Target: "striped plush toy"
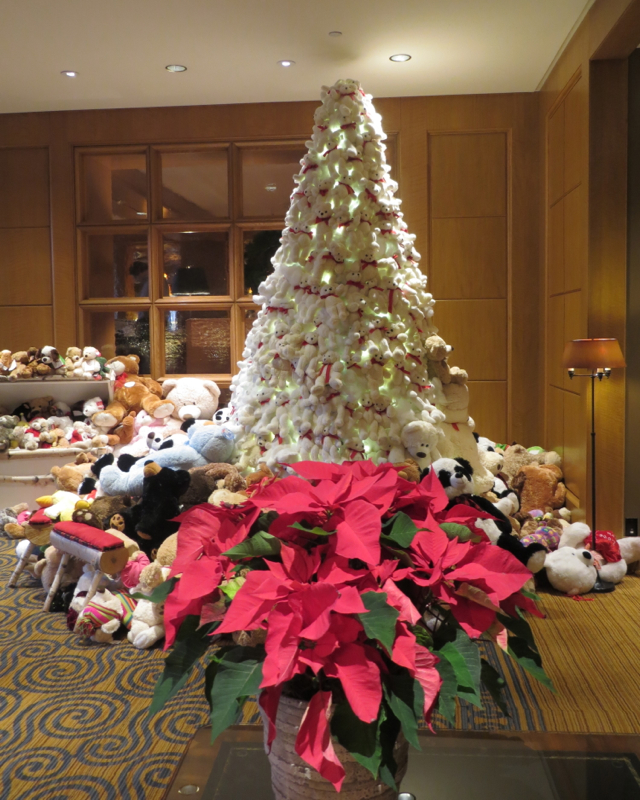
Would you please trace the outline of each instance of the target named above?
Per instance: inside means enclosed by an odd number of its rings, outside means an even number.
[[[112,643],[114,635],[122,624],[125,628],[130,629],[133,612],[136,607],[136,600],[126,593],[117,591],[113,593],[106,589],[102,592],[96,593],[79,615],[74,628],[75,633],[99,643]]]

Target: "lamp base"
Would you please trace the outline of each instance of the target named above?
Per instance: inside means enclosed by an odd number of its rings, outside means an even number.
[[[598,577],[590,593],[609,593],[615,591],[616,587],[613,583],[606,581],[602,580]]]

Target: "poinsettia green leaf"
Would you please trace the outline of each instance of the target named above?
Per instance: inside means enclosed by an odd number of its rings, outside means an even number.
[[[507,615],[499,614],[498,618],[502,624],[506,627],[510,634],[525,641],[532,652],[536,654],[539,659],[538,651],[534,636],[531,627],[518,608],[519,615],[517,618]],[[541,658],[538,663],[541,664]]]
[[[132,598],[148,600],[153,603],[160,604],[164,603],[180,578],[176,577],[171,577],[154,588],[151,594],[137,593],[132,594]]]
[[[398,545],[405,548],[410,546],[418,529],[416,525],[406,513],[400,511],[391,518],[389,528],[385,530],[385,535]]]
[[[483,685],[487,690],[498,707],[506,717],[510,717],[504,696],[504,689],[506,682],[500,673],[485,659],[481,659],[481,680]]]
[[[481,663],[480,654],[477,646],[462,629],[457,629],[455,641],[447,643],[437,651],[438,655],[446,659],[452,666],[458,682],[457,695],[481,708],[480,687]]]
[[[235,660],[241,656],[236,650],[242,650],[246,648],[236,648],[221,658],[216,660],[218,665],[209,689],[209,696],[212,728],[211,737],[212,742],[228,727],[236,721],[241,707],[240,703],[248,696],[257,693],[262,679],[262,662],[254,659]]]
[[[392,652],[396,631],[396,622],[399,616],[399,612],[387,603],[387,593],[370,591],[362,594],[361,599],[369,612],[357,614],[363,625],[367,637],[378,640],[386,649],[388,653]]]
[[[233,599],[246,580],[247,579],[243,577],[239,576],[232,579],[225,584],[221,584],[220,589],[230,600],[234,600]]]
[[[372,723],[365,723],[357,717],[346,700],[337,704],[330,723],[331,733],[344,748],[363,766],[370,771],[374,778],[378,777],[382,753],[379,735],[379,719]]]
[[[397,675],[390,675],[388,682],[384,687],[385,697],[393,713],[400,723],[405,737],[414,748],[421,750],[417,734],[418,728],[418,720],[424,717],[424,694],[421,684],[407,672]]]
[[[281,543],[279,539],[272,535],[263,531],[259,532],[222,554],[234,560],[251,557],[262,557],[272,555],[276,555],[280,553]]]
[[[397,771],[397,765],[394,755],[396,743],[401,729],[401,724],[388,705],[383,702],[381,706],[381,712],[379,728],[380,732],[379,736],[381,747],[380,779],[397,793],[398,789],[395,779]]]
[[[417,624],[409,628],[416,638],[416,643],[428,649],[433,648],[433,637],[430,631],[421,624]]]
[[[148,714],[149,718],[160,711],[169,700],[177,694],[187,681],[194,666],[205,653],[211,644],[210,634],[219,626],[220,622],[211,623],[205,626],[199,627],[200,620],[198,615],[190,615],[182,622],[172,649],[164,662],[164,669],[154,689],[154,694]]]
[[[537,651],[533,651],[526,640],[515,636],[508,637],[507,652],[524,670],[528,672],[553,693],[557,692],[556,691],[551,680],[547,675],[543,667],[539,653]]]
[[[448,522],[440,523],[440,527],[446,534],[449,539],[452,539],[456,537],[462,542],[466,542],[474,538],[478,539],[467,526],[458,523]]]
[[[455,699],[457,695],[457,691],[458,683],[454,669],[448,660],[441,658],[439,662],[436,664],[436,668],[442,680],[440,691],[438,695],[438,712],[451,724],[455,724]]]
[[[533,591],[528,590],[524,589],[520,589],[520,593],[526,597],[536,602],[540,602],[541,600],[540,596],[536,593]]]
[[[304,526],[298,522],[293,522],[290,527],[309,533],[320,536],[328,536],[336,533],[337,530],[327,531],[322,528],[318,527],[308,528]]]

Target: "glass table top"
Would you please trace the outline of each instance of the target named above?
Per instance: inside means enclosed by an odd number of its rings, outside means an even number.
[[[416,800],[571,800],[640,800],[640,736],[509,733],[505,735],[444,731],[434,736],[427,732],[420,734],[422,752],[410,748],[408,771],[400,790],[415,796]],[[261,726],[236,726],[220,736],[213,746],[209,742],[209,728],[202,728],[196,733],[165,795],[165,800],[181,800],[187,796],[205,800],[231,800],[249,798],[253,800],[272,800],[269,763],[263,748]]]

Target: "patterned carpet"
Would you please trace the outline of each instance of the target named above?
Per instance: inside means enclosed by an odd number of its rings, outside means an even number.
[[[86,645],[67,631],[63,615],[42,612],[43,590],[30,576],[22,576],[16,589],[5,588],[15,562],[13,544],[0,538],[0,799],[5,800],[160,800],[181,755],[196,729],[207,723],[208,707],[202,693],[202,672],[198,672],[183,691],[164,711],[148,722],[146,713],[164,657],[162,650],[138,651],[126,642],[110,646]],[[458,709],[455,727],[462,730],[507,731],[638,732],[636,709],[640,706],[640,685],[635,677],[640,659],[637,610],[640,606],[640,578],[628,578],[613,595],[597,597],[593,602],[576,603],[565,597],[545,595],[543,605],[549,619],[535,624],[537,639],[548,671],[560,693],[556,696],[531,681],[510,660],[488,647],[486,655],[507,680],[510,716],[506,720],[487,696],[483,711],[464,704]],[[256,702],[246,703],[242,722],[258,722]],[[448,727],[444,719],[436,717],[435,727]]]

